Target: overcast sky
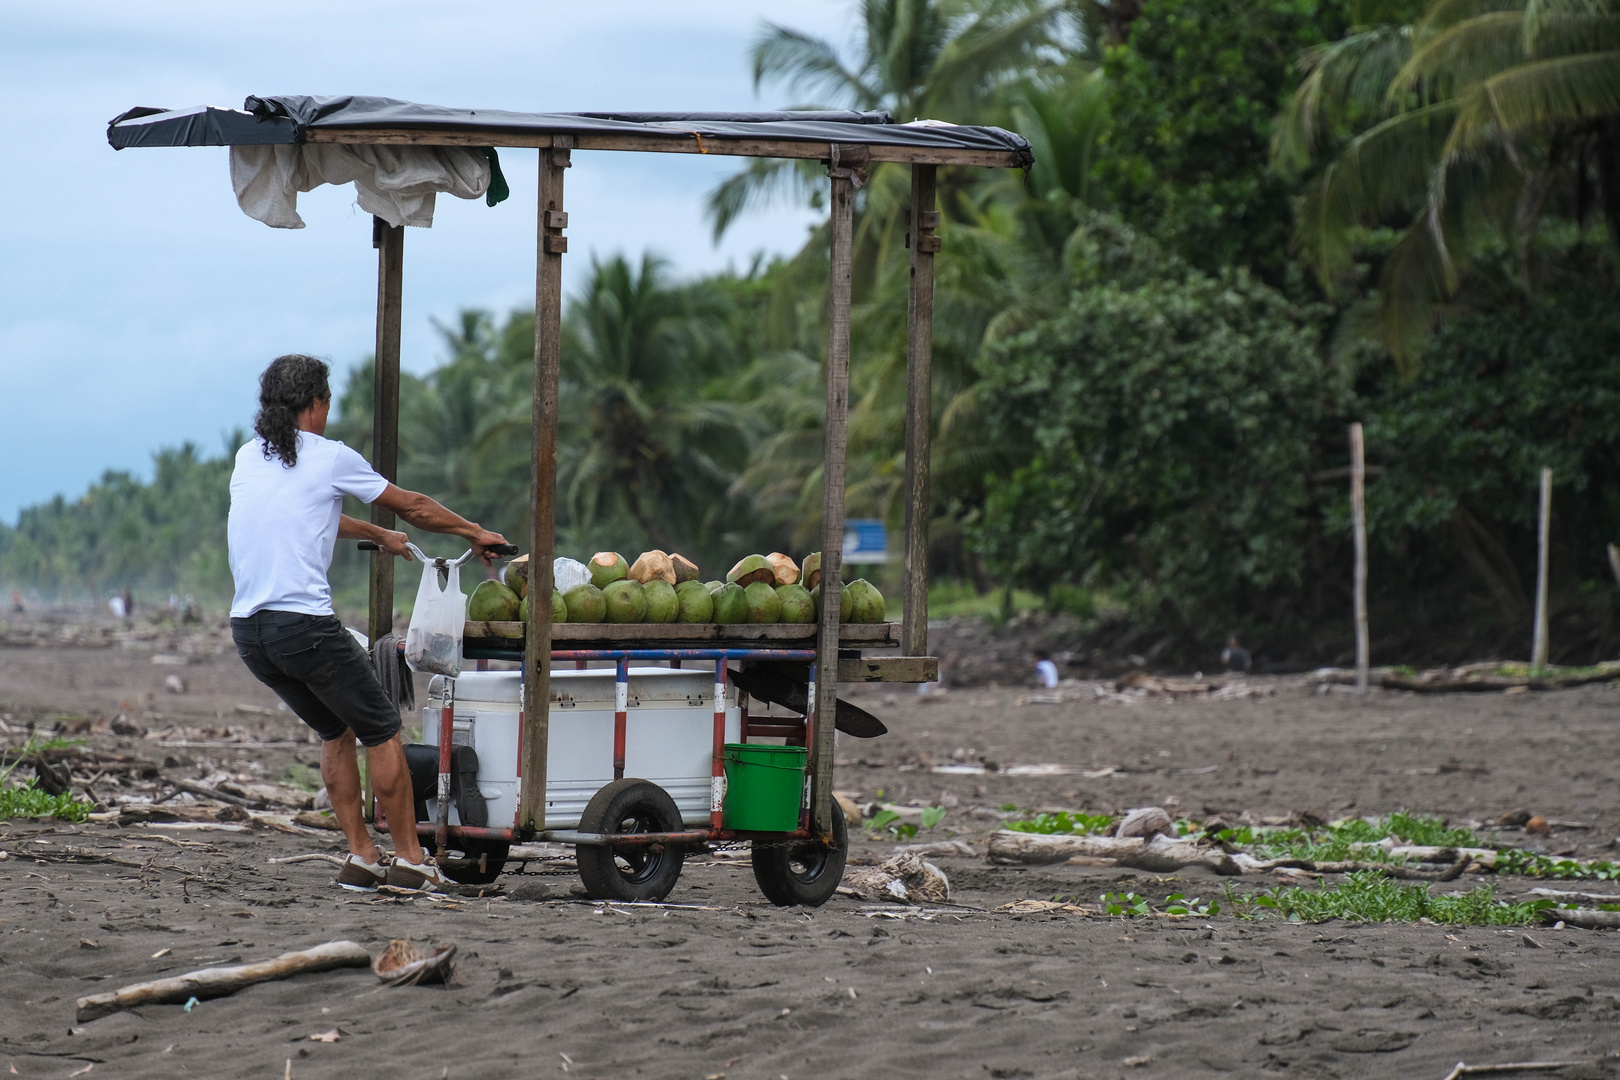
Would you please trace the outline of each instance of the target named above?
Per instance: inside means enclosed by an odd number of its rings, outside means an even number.
[[[7,0],[0,7],[0,100],[7,102],[10,167],[0,172],[0,520],[15,524],[17,510],[60,493],[75,497],[110,467],[147,474],[152,450],[192,440],[212,456],[222,449],[222,433],[251,421],[258,372],[272,356],[291,351],[313,352],[345,370],[372,350],[376,275],[369,217],[353,206],[353,189],[325,187],[299,197],[304,230],[275,230],[248,218],[234,204],[225,148],[109,149],[105,122],[131,106],[241,105],[247,94],[368,94],[443,105],[537,111],[771,109],[788,103],[780,87],[754,93],[745,51],[767,18],[847,44],[852,27],[851,0],[629,0],[464,7],[439,3],[283,3],[269,8],[187,2]],[[654,249],[685,274],[747,263],[755,252],[796,249],[812,221],[807,212],[786,206],[745,218],[717,248],[702,217],[703,194],[738,167],[738,159],[576,152],[567,180],[570,244],[565,288],[576,289],[591,256]],[[495,208],[440,195],[433,229],[406,230],[403,365],[422,372],[442,359],[432,323],[471,305],[503,311],[533,304],[536,150],[510,150],[501,157],[513,198]]]

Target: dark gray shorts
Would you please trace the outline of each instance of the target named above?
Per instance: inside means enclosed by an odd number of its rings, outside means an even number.
[[[248,617],[230,619],[236,650],[250,671],[327,742],[351,734],[367,747],[379,745],[398,735],[402,726],[398,710],[379,683],[367,653],[334,615],[318,616],[294,612],[262,610]]]

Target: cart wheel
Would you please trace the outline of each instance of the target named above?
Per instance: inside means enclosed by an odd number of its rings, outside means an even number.
[[[756,881],[765,897],[778,906],[800,905],[814,907],[822,905],[833,895],[842,879],[848,851],[847,827],[842,809],[834,801],[831,846],[819,841],[805,841],[779,846],[766,846],[757,841],[753,845],[751,860]]]
[[[451,852],[460,852],[462,856],[448,855],[439,865],[444,875],[459,884],[480,885],[493,883],[501,873],[509,855],[510,845],[506,842],[470,840],[452,840]],[[427,853],[437,855],[436,844],[432,839],[423,839],[423,846]]]
[[[684,860],[685,848],[679,845],[613,847],[577,845],[576,859],[580,875],[590,898],[630,902],[663,900],[675,886]],[[579,831],[609,833],[673,832],[682,830],[682,819],[676,804],[664,789],[646,780],[625,778],[602,787],[589,802],[580,820]]]

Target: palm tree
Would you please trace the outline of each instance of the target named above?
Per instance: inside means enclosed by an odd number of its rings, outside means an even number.
[[[887,112],[902,121],[928,117],[972,124],[994,112],[1000,90],[1026,73],[1050,66],[1071,25],[1069,6],[1059,0],[862,0],[855,56],[848,64],[829,41],[769,22],[751,50],[755,88],[768,81],[784,83],[790,92],[811,94],[811,102],[798,108],[846,108]],[[757,159],[711,192],[707,208],[717,239],[742,212],[784,196],[821,206],[823,174],[816,162]],[[863,194],[863,241],[896,237],[910,192],[905,170],[878,164]]]
[[[1620,242],[1620,15],[1614,0],[1436,0],[1415,25],[1367,27],[1304,56],[1305,80],[1278,122],[1273,141],[1274,162],[1301,173],[1313,168],[1324,145],[1343,143],[1311,183],[1299,211],[1295,237],[1331,296],[1351,290],[1358,260],[1373,244],[1372,229],[1399,230],[1382,261],[1367,325],[1409,369],[1424,338],[1479,260],[1480,245],[1496,238],[1506,242],[1513,256],[1513,285],[1524,294],[1535,288],[1533,248],[1543,218],[1553,211],[1583,227],[1595,206],[1612,244]]]
[[[576,538],[612,536],[617,542],[646,541],[667,550],[694,549],[728,528],[729,487],[747,451],[748,416],[729,399],[729,381],[742,366],[725,339],[723,320],[688,293],[667,286],[665,263],[647,254],[635,269],[622,257],[593,262],[590,282],[571,306],[564,325],[559,484]]]

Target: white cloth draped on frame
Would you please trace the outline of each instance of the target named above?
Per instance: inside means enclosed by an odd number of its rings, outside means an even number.
[[[482,149],[382,145],[306,144],[302,145],[232,145],[230,159],[232,185],[241,209],[251,217],[275,228],[303,228],[305,223],[297,212],[297,195],[323,184],[355,183],[359,208],[394,225],[432,226],[436,192],[444,191],[466,200],[483,196],[491,183],[492,168]]]

